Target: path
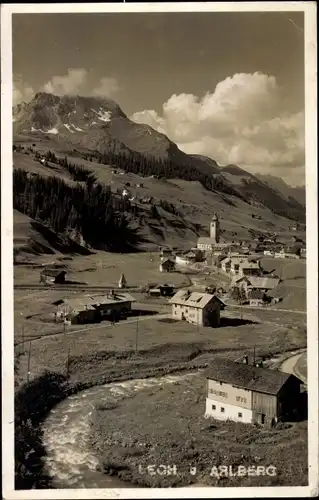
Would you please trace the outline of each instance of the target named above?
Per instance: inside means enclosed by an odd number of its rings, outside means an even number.
[[[301,382],[307,383],[307,381],[306,377],[303,377],[300,373],[296,374],[295,369],[296,364],[300,358],[304,355],[305,351],[303,351],[296,354],[295,354],[284,361],[282,363],[280,367],[280,370],[286,373],[290,373],[294,375],[295,375],[303,381]]]
[[[109,328],[113,326],[113,323],[105,323],[95,326],[91,326],[87,325],[86,327],[75,330],[68,330],[62,331],[58,333],[50,333],[48,334],[26,339],[23,341],[17,341],[15,345],[19,345],[25,343],[34,342],[42,339],[49,338],[53,338],[58,337],[62,335],[67,335],[74,334],[82,332],[87,332],[98,329],[105,328]],[[172,316],[171,314],[162,314],[139,316],[123,321],[125,324],[129,323],[137,324],[137,322],[144,321],[156,318],[157,319],[165,319]]]
[[[274,312],[287,312],[306,315],[308,311],[302,311],[293,309],[293,310],[288,309],[274,308],[271,309],[266,307],[251,306],[245,305],[226,304],[228,303],[225,304],[227,308],[239,308],[256,310],[260,310]]]

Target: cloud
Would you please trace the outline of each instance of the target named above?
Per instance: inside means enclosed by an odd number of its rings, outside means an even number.
[[[34,90],[28,83],[24,82],[21,75],[13,75],[13,87],[12,94],[13,104],[14,106],[22,102],[29,102],[32,98],[34,95]]]
[[[118,82],[115,78],[111,77],[104,77],[100,79],[99,85],[95,88],[93,89],[92,94],[93,96],[106,97],[113,97],[120,89]]]
[[[54,76],[51,80],[44,84],[44,91],[58,96],[65,95],[75,95],[81,93],[85,86],[87,81],[88,72],[82,68],[77,69],[69,69],[67,75],[61,76]]]
[[[164,104],[160,114],[150,110],[134,113],[131,119],[139,123],[145,123],[164,133],[184,151],[188,153],[209,155],[222,165],[234,163],[257,173],[273,173],[274,168],[278,169],[276,174],[292,169],[304,168],[304,112],[291,113],[284,107],[283,90],[278,85],[275,77],[260,73],[238,73],[218,83],[214,91],[201,97],[190,94],[174,94]]]
[[[101,78],[96,86],[91,90],[89,90],[89,74],[87,70],[83,68],[75,68],[73,69],[69,69],[67,74],[63,76],[53,76],[51,80],[44,84],[44,91],[58,96],[67,95],[91,95],[101,97],[110,97],[116,94],[120,88],[116,78],[106,76]]]

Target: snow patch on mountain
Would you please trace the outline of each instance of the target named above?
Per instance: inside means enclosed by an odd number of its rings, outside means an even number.
[[[71,129],[71,125],[67,124],[64,124],[64,125],[69,131],[69,132],[73,133],[75,132]]]
[[[42,129],[37,129],[32,126],[31,128],[31,132],[40,132],[44,133],[44,130]]]
[[[100,107],[98,111],[94,110],[96,109],[91,108],[93,112],[95,112],[97,115],[99,120],[106,122],[110,122],[111,120],[111,113],[112,112],[103,110],[104,109]]]
[[[77,131],[81,131],[81,132],[84,130],[78,127],[73,124],[72,123],[73,128]]]
[[[55,127],[52,128],[46,132],[50,134],[55,134],[55,135],[59,133],[58,129]]]

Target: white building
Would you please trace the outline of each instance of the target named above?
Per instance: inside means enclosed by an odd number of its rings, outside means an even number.
[[[198,239],[197,246],[198,249],[207,252],[221,253],[225,248],[229,247],[229,243],[220,242],[220,224],[218,216],[215,212],[210,223],[210,233],[209,237],[201,237]]]
[[[209,326],[218,327],[220,324],[220,310],[225,307],[222,301],[215,295],[206,293],[192,292],[185,290],[179,290],[169,301],[172,305],[172,318],[178,320],[182,320],[202,326]]]
[[[175,260],[170,258],[167,258],[160,261],[159,268],[160,272],[174,272],[175,268]]]
[[[246,423],[270,424],[282,417],[294,407],[300,393],[300,382],[295,376],[276,370],[272,370],[218,358],[213,360],[212,364],[207,373],[207,392],[205,414],[206,418],[212,417],[217,420],[229,420]]]

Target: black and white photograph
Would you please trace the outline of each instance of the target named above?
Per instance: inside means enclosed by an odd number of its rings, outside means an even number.
[[[316,3],[312,2],[164,3],[151,4],[4,4],[1,8],[1,125],[2,345],[3,497],[7,500],[94,498],[174,498],[309,497],[318,495],[318,327]]]

